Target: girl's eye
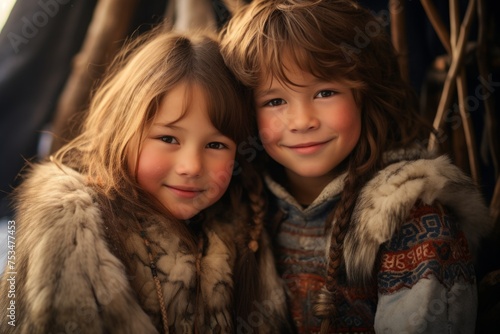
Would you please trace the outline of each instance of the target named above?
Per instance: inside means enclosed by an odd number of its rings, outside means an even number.
[[[226,148],[228,147],[224,144],[219,142],[212,142],[206,145],[207,148],[212,149],[221,150]]]
[[[286,101],[282,99],[278,98],[277,99],[273,99],[268,101],[264,103],[264,106],[268,106],[273,107],[282,105],[286,103]]]
[[[336,92],[331,90],[322,90],[314,97],[319,98],[323,98],[330,97],[336,94]]]
[[[171,136],[161,136],[159,139],[166,143],[171,144],[179,144],[179,143],[175,137]]]

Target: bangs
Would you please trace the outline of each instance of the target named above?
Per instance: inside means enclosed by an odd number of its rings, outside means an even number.
[[[240,90],[231,82],[227,82],[214,78],[214,81],[208,82],[199,78],[182,80],[170,86],[168,90],[160,96],[158,96],[150,103],[145,129],[146,133],[153,123],[162,100],[169,93],[173,87],[182,83],[186,83],[186,88],[183,98],[183,109],[179,117],[171,122],[174,123],[179,121],[186,116],[194,97],[193,88],[196,85],[201,91],[205,99],[208,116],[212,125],[221,133],[231,139],[236,143],[240,143],[246,139],[252,134],[253,128],[251,128],[252,120],[250,94]]]
[[[249,95],[244,92],[239,92],[235,86],[221,81],[222,85],[218,85],[213,82],[206,82],[204,83],[198,83],[204,94],[207,102],[207,109],[209,118],[213,126],[224,135],[231,139],[237,144],[242,142],[251,136],[252,132],[250,124],[252,124],[251,109],[244,108],[243,101],[250,107],[250,99],[244,99],[244,96]]]
[[[356,92],[365,89],[367,85],[361,80],[356,78],[355,73],[355,66],[345,66],[344,62],[334,59],[331,53],[314,51],[310,49],[298,40],[290,40],[268,44],[269,49],[266,55],[261,56],[264,60],[259,65],[262,71],[258,82],[261,84],[271,78],[274,78],[284,85],[289,86],[302,87],[303,85],[290,79],[287,74],[291,71],[291,66],[295,66],[302,71],[306,72],[321,80],[329,82],[334,81],[342,84]],[[355,97],[359,95],[355,93]],[[360,100],[356,98],[357,102]]]
[[[176,86],[182,83],[186,84],[185,96],[182,97],[184,103],[182,112],[178,120],[184,117],[194,96],[191,88],[195,85],[200,89],[205,99],[209,118],[213,126],[221,133],[237,143],[243,142],[254,131],[252,127],[252,110],[253,102],[251,98],[250,90],[244,87],[227,67],[219,50],[219,45],[214,39],[204,36],[196,36],[191,40],[180,38],[174,41],[175,45],[168,47],[162,44],[161,48],[165,49],[166,54],[157,68],[163,75],[148,87],[155,87],[153,94],[154,99],[150,104],[147,124],[151,124],[162,98],[166,95]]]
[[[298,15],[292,10],[275,11],[272,23],[266,22],[262,27],[263,31],[254,42],[254,65],[261,74],[259,84],[272,76],[285,85],[300,86],[289,79],[286,73],[289,69],[284,59],[290,60],[289,62],[303,71],[307,72],[320,79],[327,81],[338,81],[342,82],[352,89],[360,89],[364,86],[363,82],[356,77],[356,62],[346,62],[341,43],[341,39],[322,32],[321,23],[316,21],[304,8],[303,15]]]

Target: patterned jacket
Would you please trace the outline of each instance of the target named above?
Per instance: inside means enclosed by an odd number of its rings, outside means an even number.
[[[351,226],[344,243],[345,272],[349,280],[340,280],[334,293],[322,290],[325,280],[330,231],[324,232],[326,218],[336,204],[343,188],[345,175],[341,175],[330,183],[312,204],[304,208],[280,185],[267,176],[266,181],[276,208],[272,234],[279,273],[286,283],[289,309],[298,333],[318,333],[322,321],[313,315],[315,307],[322,312],[329,310],[335,297],[338,305],[336,318],[332,319],[332,333],[474,333],[477,302],[476,284],[473,260],[480,238],[486,234],[491,225],[488,212],[479,192],[469,179],[445,157],[427,157],[415,152],[394,152],[387,158],[392,162],[365,185],[360,194],[352,217]]]

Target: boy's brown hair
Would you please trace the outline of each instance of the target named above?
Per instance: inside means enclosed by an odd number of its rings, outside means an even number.
[[[327,228],[332,227],[329,261],[327,271],[326,288],[332,292],[341,272],[343,260],[342,247],[358,195],[363,185],[385,164],[384,152],[404,147],[428,137],[429,126],[417,115],[417,99],[411,87],[402,79],[394,51],[383,21],[353,1],[341,0],[321,0],[311,1],[289,0],[255,0],[234,15],[221,33],[222,52],[227,64],[242,82],[254,89],[272,75],[286,85],[298,85],[287,78],[283,66],[283,59],[289,57],[300,68],[323,80],[340,82],[351,88],[362,115],[362,132],[358,143],[344,163],[346,175],[345,187],[340,201],[327,223]],[[325,313],[319,308],[316,315],[327,318],[332,315],[332,311]]]

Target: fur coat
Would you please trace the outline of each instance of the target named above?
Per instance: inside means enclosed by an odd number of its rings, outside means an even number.
[[[144,238],[133,230],[123,229],[126,250],[124,256],[117,256],[117,251],[110,246],[107,220],[111,216],[101,209],[96,192],[86,184],[84,176],[67,167],[45,162],[34,167],[23,184],[18,188],[15,227],[15,255],[5,270],[0,288],[1,298],[0,333],[145,333],[157,333],[162,331],[159,301]],[[199,262],[175,231],[169,229],[168,221],[159,214],[129,216],[124,225],[134,226],[140,221],[148,239],[155,262],[167,310],[170,332],[192,333],[196,321],[199,333],[229,333],[238,331],[275,332],[284,323],[285,313],[283,289],[275,270],[266,235],[262,237],[259,250],[260,277],[263,283],[261,296],[255,296],[254,310],[247,319],[234,319],[233,274],[237,251],[234,240],[238,237],[240,221],[214,221],[203,226],[206,247]]]

